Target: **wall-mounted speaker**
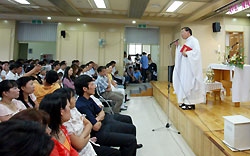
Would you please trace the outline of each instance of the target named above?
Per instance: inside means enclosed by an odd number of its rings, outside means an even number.
[[[213,32],[220,32],[221,29],[220,22],[216,22],[212,24]]]
[[[61,35],[64,39],[66,36],[66,31],[64,30],[61,31]]]

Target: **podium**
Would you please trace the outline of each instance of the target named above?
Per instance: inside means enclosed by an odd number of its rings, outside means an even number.
[[[249,150],[250,148],[250,119],[247,118],[241,115],[236,115],[232,116],[224,116],[224,138],[223,142],[227,145],[228,145],[230,149],[234,151],[241,150]]]

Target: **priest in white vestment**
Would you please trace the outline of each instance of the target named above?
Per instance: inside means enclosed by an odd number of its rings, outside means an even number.
[[[191,109],[195,109],[195,104],[205,103],[205,85],[204,87],[202,68],[201,53],[199,44],[198,40],[194,37],[192,35],[192,31],[189,27],[186,27],[182,28],[181,33],[182,38],[186,40],[186,42],[184,46],[180,46],[177,41],[175,44],[176,45],[175,66],[173,73],[173,84],[174,90],[177,95],[178,103],[181,103],[180,107],[185,110]]]

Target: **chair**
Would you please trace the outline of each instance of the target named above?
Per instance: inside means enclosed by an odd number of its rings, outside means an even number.
[[[99,91],[99,89],[98,84],[95,90],[95,97],[99,99],[102,103],[104,106],[104,107],[108,107],[109,111],[110,112],[106,112],[109,113],[114,114],[113,109],[112,111],[112,106],[110,105],[113,105],[113,101],[111,100],[107,100],[103,97],[101,95]]]

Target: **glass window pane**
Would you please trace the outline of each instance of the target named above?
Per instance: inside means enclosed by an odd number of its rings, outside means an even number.
[[[135,44],[129,44],[129,55],[134,55],[136,53],[135,48]]]
[[[148,54],[150,54],[150,45],[143,45],[143,51],[147,53]]]
[[[136,55],[137,53],[140,54],[142,53],[142,45],[141,44],[137,44],[136,47]]]

